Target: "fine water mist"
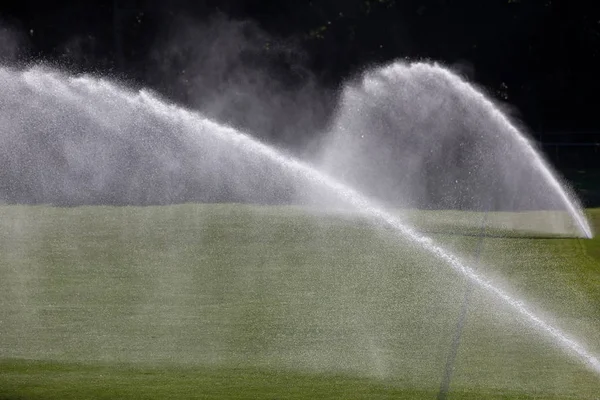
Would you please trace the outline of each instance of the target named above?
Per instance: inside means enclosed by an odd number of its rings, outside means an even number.
[[[600,362],[584,345],[541,317],[539,313],[502,285],[486,277],[486,269],[472,267],[466,255],[453,252],[422,233],[397,214],[395,207],[452,208],[481,211],[484,199],[492,199],[495,210],[558,210],[570,216],[575,232],[584,237],[593,235],[579,205],[565,190],[531,145],[493,104],[465,82],[441,67],[427,64],[397,64],[367,73],[363,85],[352,84],[346,89],[322,159],[325,172],[233,128],[163,100],[146,90],[132,91],[110,81],[88,76],[76,77],[40,68],[23,70],[0,68],[0,157],[1,161],[0,196],[5,203],[49,203],[61,205],[100,204],[166,204],[189,202],[313,203],[315,197],[334,205],[343,204],[355,210],[368,225],[381,228],[382,236],[423,252],[436,261],[436,267],[468,281],[517,316],[522,325],[600,374]],[[355,320],[349,326],[367,332],[361,335],[362,345],[376,349],[370,354],[377,365],[377,336]],[[369,314],[351,301],[346,306],[360,308],[361,319],[368,320]],[[184,288],[188,282],[181,277],[176,283]],[[363,271],[377,275],[366,264]]]
[[[523,135],[491,101],[450,71],[436,65],[421,63],[411,64],[395,63],[388,66],[371,70],[344,89],[339,109],[321,155],[321,165],[325,171],[362,192],[392,207],[500,211],[553,210],[569,213],[573,221],[566,225],[558,212],[554,214],[554,232],[591,237],[591,230],[576,199],[567,192],[541,157]]]
[[[72,78],[58,72],[35,68],[21,72],[2,68],[0,72],[0,81],[3,91],[0,101],[0,164],[0,201],[10,203],[69,205],[110,204],[132,205],[169,204],[187,202],[236,202],[281,203],[291,201],[293,185],[290,179],[281,173],[281,166],[262,162],[242,149],[236,149],[224,142],[207,136],[201,146],[190,140],[190,127],[175,125],[135,102],[127,102],[126,90],[106,81],[88,77]]]

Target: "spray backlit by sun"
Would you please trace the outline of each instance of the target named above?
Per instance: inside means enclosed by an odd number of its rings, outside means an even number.
[[[522,301],[476,271],[461,258],[414,228],[374,200],[335,176],[280,152],[237,130],[208,119],[199,114],[165,102],[146,91],[134,92],[122,88],[108,81],[89,77],[74,78],[63,74],[36,69],[23,72],[1,69],[0,81],[6,89],[0,99],[3,110],[12,107],[11,112],[1,112],[4,139],[7,144],[13,132],[37,130],[58,135],[47,142],[54,152],[45,159],[51,167],[34,170],[36,163],[21,159],[11,159],[18,166],[25,165],[30,174],[9,193],[2,194],[10,197],[20,188],[26,196],[28,190],[42,188],[32,202],[42,202],[47,198],[65,199],[71,194],[84,202],[114,186],[118,188],[123,201],[143,201],[146,189],[160,188],[160,196],[152,199],[168,203],[173,190],[186,190],[169,179],[171,173],[181,167],[182,162],[201,164],[201,168],[187,167],[189,175],[200,174],[207,192],[214,190],[260,200],[262,196],[248,183],[264,184],[265,173],[281,174],[300,184],[318,187],[365,215],[373,224],[383,226],[395,233],[397,238],[415,244],[510,308],[529,326],[600,374],[600,361],[573,338],[545,321]],[[374,79],[381,75],[389,80],[399,77],[407,86],[415,83],[417,77],[427,76],[426,84],[437,88],[440,80],[462,104],[471,105],[475,110],[469,118],[476,116],[494,128],[493,139],[509,142],[511,149],[518,152],[543,180],[540,187],[546,187],[545,199],[551,198],[551,207],[561,206],[573,219],[581,236],[591,237],[592,233],[579,205],[565,191],[544,162],[526,140],[492,104],[470,86],[443,68],[426,64],[395,64],[366,76],[364,84],[368,93],[389,90],[384,81]],[[104,166],[120,162],[129,152],[140,158],[152,156],[148,169],[139,171],[139,181],[126,174],[127,170],[114,166],[100,175],[90,164],[90,159]],[[137,144],[142,148],[120,147],[132,131],[139,135]],[[466,197],[456,197],[463,205],[474,205],[471,191]],[[39,113],[33,116],[25,115],[19,107],[34,109]],[[56,143],[64,145],[69,151],[58,157]],[[186,147],[186,160],[178,159],[178,147]],[[353,121],[362,118],[360,110],[352,108]],[[90,147],[85,138],[92,138],[98,142]],[[127,192],[133,183],[140,193]],[[343,120],[339,125],[342,129],[351,129]],[[64,175],[52,175],[52,171],[64,171]],[[353,90],[352,96],[361,96],[361,92]],[[368,96],[358,100],[378,100]],[[159,186],[168,181],[169,187]],[[105,136],[95,137],[100,131]],[[252,177],[253,171],[261,174]],[[11,151],[6,143],[5,151]]]

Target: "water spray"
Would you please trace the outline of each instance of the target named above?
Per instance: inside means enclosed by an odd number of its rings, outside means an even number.
[[[369,216],[374,225],[390,228],[400,239],[407,239],[446,263],[454,271],[464,276],[471,285],[484,290],[503,304],[507,305],[520,316],[523,321],[543,334],[568,353],[575,356],[594,372],[600,376],[600,361],[583,346],[563,332],[542,319],[523,302],[491,282],[461,259],[428,237],[418,232],[397,216],[387,211],[377,203],[350,187],[319,171],[308,164],[287,155],[233,128],[219,124],[199,114],[165,102],[144,90],[136,94],[124,90],[106,81],[87,77],[77,78],[59,78],[43,72],[32,72],[38,75],[39,80],[33,80],[28,84],[30,89],[36,91],[50,91],[57,81],[65,82],[61,90],[71,92],[69,100],[76,102],[85,97],[87,93],[104,94],[118,107],[123,102],[176,126],[183,126],[200,147],[208,135],[252,155],[284,168],[289,173],[328,190],[348,205]],[[552,187],[557,188],[569,204],[569,211],[578,211],[555,179],[551,179]],[[580,212],[574,213],[581,216],[580,225],[588,237],[592,234],[589,226]],[[543,162],[539,161],[539,169],[548,170]],[[90,116],[97,119],[93,110],[89,110]],[[551,172],[546,172],[548,179],[553,178]]]
[[[525,321],[546,335],[562,348],[577,357],[600,376],[600,361],[579,343],[557,328],[546,322],[534,313],[524,302],[513,297],[489,281],[456,256],[436,243],[432,239],[417,232],[401,220],[358,192],[294,158],[290,157],[259,141],[230,127],[221,125],[198,114],[161,101],[146,92],[141,91],[138,96],[123,96],[130,102],[136,102],[142,106],[151,107],[157,114],[174,122],[184,123],[197,128],[199,132],[208,133],[237,146],[280,165],[314,183],[328,189],[349,205],[368,215],[379,225],[391,228],[402,238],[406,238],[444,261],[454,270],[463,275],[476,286],[486,291],[502,302],[511,307]]]

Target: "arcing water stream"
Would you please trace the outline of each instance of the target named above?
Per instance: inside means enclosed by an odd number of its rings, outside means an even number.
[[[55,100],[63,103],[67,106],[85,111],[93,118],[98,119],[98,112],[94,107],[94,99],[101,99],[103,107],[108,103],[113,107],[148,113],[172,127],[191,133],[198,146],[209,136],[260,159],[282,167],[292,175],[322,187],[333,193],[347,204],[366,214],[373,223],[390,228],[399,236],[421,246],[478,287],[487,291],[498,300],[509,306],[529,325],[533,327],[568,353],[577,357],[600,376],[600,361],[579,343],[560,330],[546,322],[535,313],[521,300],[514,297],[478,273],[457,256],[444,248],[428,237],[418,232],[400,219],[354,189],[324,174],[307,164],[274,149],[233,128],[221,125],[198,114],[160,100],[149,92],[142,90],[138,93],[127,91],[105,80],[86,77],[75,78],[41,70],[33,69],[23,72],[0,70],[0,74],[20,81],[26,91],[43,92],[47,96],[61,96]],[[544,163],[517,130],[504,119],[511,133],[518,136],[547,178],[550,186],[562,196],[570,213],[577,222],[584,236],[590,237],[592,233],[581,211],[570,199]],[[487,101],[482,95],[454,76],[449,76],[457,88],[478,101]],[[489,103],[484,103],[493,118],[506,118]]]

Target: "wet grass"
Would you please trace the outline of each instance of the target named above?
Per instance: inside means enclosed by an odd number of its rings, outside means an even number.
[[[0,399],[105,398],[432,398],[437,394],[465,287],[464,280],[430,255],[357,217],[311,213],[301,208],[230,205],[185,205],[165,207],[91,207],[69,208],[0,206]],[[551,322],[583,342],[596,355],[600,354],[600,240],[523,237],[522,228],[549,222],[547,216],[501,213],[489,215],[496,236],[484,238],[481,260],[473,259],[482,215],[440,211],[406,214],[421,230],[431,232],[438,242],[458,253],[479,270],[542,313]],[[596,399],[600,389],[600,377],[482,292],[475,291],[452,381],[450,398],[579,398]],[[600,228],[600,210],[588,211],[597,232]]]

